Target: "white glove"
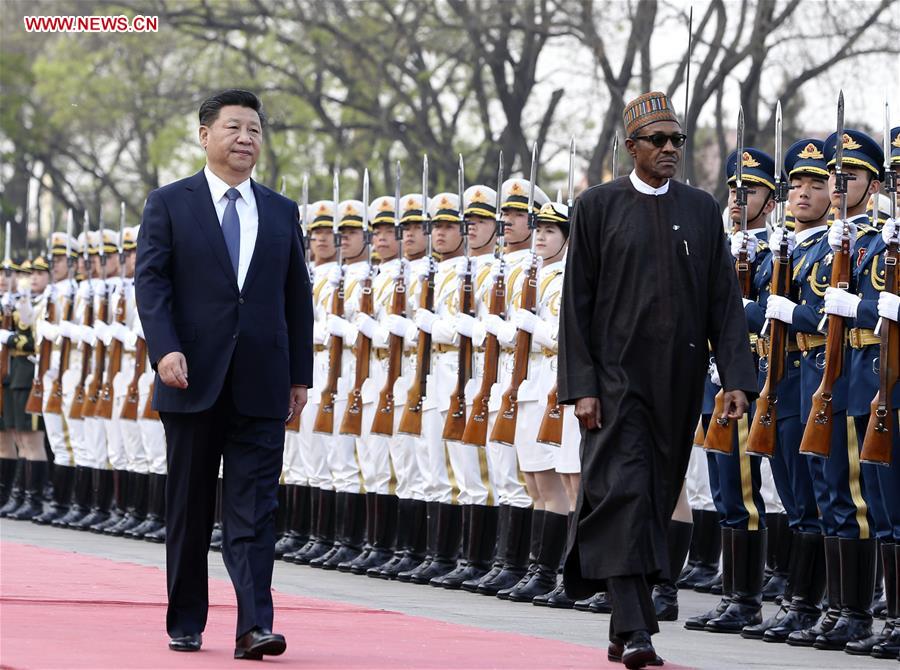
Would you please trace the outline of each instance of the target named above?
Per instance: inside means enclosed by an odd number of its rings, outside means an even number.
[[[414,321],[418,328],[426,333],[431,334],[433,325],[437,317],[432,311],[422,308],[418,308],[414,316]]]
[[[532,334],[534,333],[539,321],[538,317],[533,313],[528,310],[517,308],[512,315],[512,322],[518,330],[522,330]]]
[[[709,364],[708,372],[712,383],[718,386],[721,386],[721,381],[717,367],[717,365],[713,362]]]
[[[479,320],[467,314],[461,313],[456,315],[454,326],[457,332],[462,336],[470,338],[476,346],[481,346],[484,340],[486,333],[484,326]]]
[[[13,332],[5,329],[0,329],[0,344],[5,346]]]
[[[422,259],[419,263],[414,264],[414,268],[416,275],[416,279],[420,282],[428,277],[435,263],[434,258]]]
[[[779,226],[774,229],[769,238],[769,247],[775,252],[779,252],[784,232],[786,230],[787,234],[787,254],[790,256],[796,246],[796,236],[794,232],[790,230],[787,230]]]
[[[59,334],[59,329],[57,326],[46,321],[39,321],[37,327],[37,334],[40,339],[52,342],[56,340]]]
[[[26,296],[21,296],[17,305],[17,309],[19,316],[19,321],[21,325],[27,328],[31,327],[33,324],[35,315],[31,300]]]
[[[843,234],[844,222],[839,219],[835,219],[828,231],[828,242],[832,250],[836,252],[841,251],[841,239]],[[851,254],[855,246],[857,232],[857,228],[855,224],[851,222],[848,224],[849,230],[849,250]]]
[[[61,337],[69,339],[75,345],[79,344],[81,340],[81,331],[80,326],[78,326],[69,321],[61,321],[59,325],[59,334]]]
[[[326,325],[330,335],[347,340],[353,340],[356,334],[356,328],[348,321],[340,317],[332,315],[328,319]]]
[[[893,240],[898,225],[896,219],[888,218],[885,222],[882,228],[882,237],[886,245],[890,245]]]
[[[146,339],[140,318],[136,315],[132,325],[132,328],[135,335],[140,338],[146,340]]]
[[[391,334],[408,339],[413,339],[418,331],[416,324],[411,320],[401,315],[393,314],[389,314],[385,319],[384,325]]]
[[[765,317],[768,319],[775,319],[791,325],[793,318],[793,310],[796,308],[797,304],[790,300],[784,297],[775,295],[770,295],[767,300]]]
[[[106,328],[109,335],[112,339],[115,339],[123,344],[127,344],[129,340],[134,337],[133,332],[120,322],[116,321]]]
[[[535,266],[535,273],[539,272],[543,264],[543,258],[534,253],[530,253],[528,258],[526,259],[526,263],[523,267],[528,268],[526,267]]]
[[[369,315],[363,312],[360,312],[354,317],[353,322],[358,331],[368,338],[373,340],[378,326],[378,322]]]
[[[328,283],[333,286],[337,286],[340,284],[343,274],[343,270],[340,265],[336,265],[329,271],[328,278]]]
[[[97,339],[97,335],[92,327],[84,325],[80,326],[81,338],[80,336],[81,342],[86,343],[92,347],[96,345]]]
[[[900,296],[892,293],[884,291],[880,293],[878,303],[878,312],[880,317],[894,321],[898,321],[900,309]]]
[[[465,257],[459,257],[457,261],[454,266],[454,270],[457,277],[461,279],[465,277],[467,273],[467,267],[470,265]],[[474,274],[474,267],[472,271]]]
[[[110,326],[104,322],[99,320],[95,320],[93,328],[95,336],[108,347],[112,339],[112,334],[110,331]]]
[[[89,281],[85,280],[80,283],[78,289],[76,293],[76,297],[85,300],[89,298],[92,294],[92,289],[91,285]]]
[[[485,320],[484,325],[486,331],[496,336],[498,340],[502,345],[507,346],[511,345],[515,339],[516,332],[516,328],[514,324],[505,320],[501,317],[497,315],[488,315]]]
[[[754,301],[751,300],[746,298],[742,298],[744,308],[746,308],[749,304],[753,304]]]
[[[501,259],[495,258],[491,263],[490,280],[493,284],[501,274],[501,270],[505,274],[509,266]]]
[[[313,339],[314,343],[319,345],[323,345],[329,333],[327,331],[324,326],[320,321],[315,321],[313,329]]]
[[[737,232],[731,236],[731,251],[732,255],[736,260],[739,256],[743,246],[743,241],[746,237],[746,245],[747,261],[752,264],[756,258],[759,240],[756,236],[746,232]]]
[[[404,283],[409,284],[409,262],[402,260],[393,266],[390,277],[392,282],[396,280],[403,275]]]
[[[828,287],[825,292],[824,307],[825,313],[849,318],[856,318],[858,307],[862,299],[855,295],[841,289],[832,287]]]

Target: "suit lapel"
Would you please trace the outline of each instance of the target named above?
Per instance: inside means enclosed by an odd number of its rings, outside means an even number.
[[[271,203],[269,199],[270,192],[259,187],[255,181],[251,180],[251,185],[257,205],[258,225],[256,241],[241,293],[246,293],[258,273],[264,251],[263,247],[271,237],[269,221],[270,217]]]
[[[223,270],[228,275],[235,286],[237,285],[237,279],[234,272],[212,199],[208,184],[204,174],[202,170],[187,182],[186,188],[191,192],[191,196],[188,200],[192,211],[199,224],[200,228],[206,237],[213,253]]]

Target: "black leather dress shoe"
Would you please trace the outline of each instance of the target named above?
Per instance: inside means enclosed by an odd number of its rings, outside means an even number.
[[[275,634],[268,630],[256,628],[237,639],[234,655],[234,659],[261,660],[264,655],[276,656],[283,654],[286,649],[286,642],[283,635]]]
[[[625,645],[623,641],[617,638],[609,643],[608,648],[608,661],[615,662],[621,663]],[[647,666],[663,666],[664,662],[662,658],[657,655],[655,659],[646,663]]]
[[[200,633],[190,634],[171,638],[168,645],[170,650],[180,652],[195,652],[201,650],[202,641],[202,637]]]
[[[611,642],[608,648],[608,658],[612,661],[621,661],[629,670],[634,670],[649,666],[658,666],[663,665],[663,661],[656,653],[651,641],[650,635],[645,631],[636,631],[630,635],[628,641],[615,640]]]

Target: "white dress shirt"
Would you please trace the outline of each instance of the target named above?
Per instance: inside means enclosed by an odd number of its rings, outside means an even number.
[[[638,192],[649,195],[658,196],[667,193],[669,186],[669,179],[663,185],[658,188],[654,188],[642,180],[638,177],[635,170],[631,170],[630,177],[631,183]]]
[[[237,283],[239,290],[243,287],[257,239],[258,229],[258,209],[249,178],[235,187],[239,192],[241,197],[235,201],[236,210],[240,220],[240,247],[237,277]],[[211,171],[207,165],[204,170],[220,227],[228,201],[225,194],[231,187]]]

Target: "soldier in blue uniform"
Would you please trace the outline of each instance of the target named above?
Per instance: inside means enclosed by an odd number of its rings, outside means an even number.
[[[826,649],[843,649],[847,642],[871,635],[871,602],[874,589],[875,546],[869,508],[862,494],[863,480],[855,431],[848,431],[847,420],[849,375],[845,366],[834,386],[832,399],[833,421],[830,454],[828,458],[809,456],[808,461],[825,538],[828,609],[815,626],[789,634],[788,644]],[[766,318],[775,318],[793,324],[801,353],[801,419],[809,420],[813,395],[820,385],[825,369],[825,336],[821,334],[820,325],[824,325],[826,290],[831,282],[832,262],[836,251],[840,249],[843,223],[838,221],[807,253],[793,277],[798,290],[799,303],[772,295],[767,302]],[[851,175],[847,196],[847,216],[851,231],[851,259],[862,258],[876,231],[866,224],[865,204],[879,188],[880,150],[875,142],[860,132],[848,129],[843,134],[844,171]],[[826,140],[823,152],[829,168],[829,187],[833,207],[838,207],[840,196],[834,190],[834,159],[836,139],[835,133]]]
[[[759,624],[761,619],[763,573],[766,553],[765,507],[760,491],[760,458],[745,453],[752,413],[739,420],[731,454],[708,453],[710,484],[722,527],[723,575],[723,597],[716,609],[688,619],[685,624],[686,629],[725,633],[740,633],[745,626]],[[741,155],[743,180],[747,186],[747,232],[736,230],[731,237],[732,254],[736,259],[745,248],[752,276],[768,261],[770,254],[767,238],[766,219],[776,206],[773,199],[775,166],[772,158],[758,149],[746,148]],[[737,152],[733,152],[726,161],[727,182],[730,188],[729,203],[729,217],[735,226],[740,224],[742,210],[735,204]],[[755,348],[758,332],[763,325],[748,318],[749,332],[748,346]],[[756,283],[751,283],[751,295],[744,297],[745,307],[755,304]],[[712,383],[717,383],[717,371],[712,369]]]

